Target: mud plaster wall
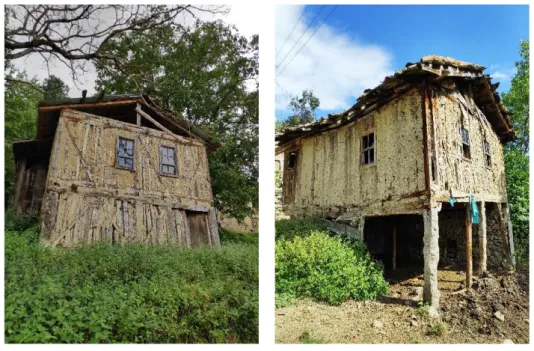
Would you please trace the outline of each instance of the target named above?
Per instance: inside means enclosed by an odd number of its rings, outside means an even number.
[[[461,269],[465,269],[466,261],[465,234],[465,208],[458,208],[460,209],[443,210],[439,214],[439,231],[440,265],[447,266],[453,266]],[[492,204],[486,204],[487,224],[487,266],[491,269],[500,269],[505,267],[506,261],[501,239],[497,217],[497,213]],[[479,225],[472,224],[472,244],[473,266],[476,272],[479,264]]]
[[[73,246],[81,242],[90,243],[101,240],[116,242],[176,243],[190,246],[190,241],[185,210],[204,212],[206,216],[206,229],[209,235],[203,239],[212,244],[219,244],[208,168],[206,148],[202,143],[179,137],[175,138],[161,132],[71,110],[64,110],[61,115],[55,137],[47,180],[47,188],[42,208],[43,218],[43,230],[45,239],[55,245]],[[117,136],[135,140],[134,171],[115,168]],[[159,145],[177,148],[177,177],[165,176],[159,174]]]
[[[436,195],[442,197],[440,201],[447,201],[452,189],[453,196],[474,195],[477,201],[482,200],[496,202],[506,202],[506,185],[503,153],[501,144],[497,136],[483,114],[467,94],[463,95],[457,90],[449,94],[433,91],[432,110],[436,140],[435,151],[437,155],[437,176],[433,186]],[[462,125],[469,131],[471,160],[467,160],[463,156],[460,129]],[[491,167],[486,167],[484,158],[483,147],[484,138],[489,143],[492,163]]]
[[[295,200],[293,204],[285,204],[287,210],[286,214],[301,216],[317,216],[338,215],[348,209],[358,212],[360,208],[367,213],[371,212],[375,215],[391,211],[392,213],[413,210],[413,199],[400,198],[404,195],[422,192],[425,188],[425,182],[421,98],[417,89],[409,93],[371,113],[361,120],[340,128],[301,140],[298,165],[298,175],[296,187]],[[360,165],[361,138],[371,132],[375,132],[376,154],[376,163],[371,165]],[[392,203],[388,210],[387,202]],[[423,202],[415,199],[416,203]]]

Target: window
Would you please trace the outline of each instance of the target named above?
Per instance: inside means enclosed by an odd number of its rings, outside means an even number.
[[[118,137],[117,146],[117,158],[116,167],[134,170],[134,140]]]
[[[489,143],[488,142],[484,140],[483,145],[483,150],[484,154],[485,164],[487,167],[491,167],[491,159]]]
[[[373,132],[369,134],[362,137],[362,149],[361,162],[363,165],[372,164],[375,162],[375,137]]]
[[[295,168],[296,164],[296,160],[297,156],[296,152],[291,152],[289,153],[288,168],[291,168],[289,169]]]
[[[176,175],[176,164],[175,149],[171,147],[160,145],[160,173],[165,174],[172,175]]]
[[[464,128],[462,127],[461,131],[462,143],[462,147],[463,157],[467,159],[471,159],[470,150],[469,135],[468,131]]]

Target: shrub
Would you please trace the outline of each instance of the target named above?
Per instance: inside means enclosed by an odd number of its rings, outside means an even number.
[[[330,236],[323,232],[314,232],[306,237],[295,236],[293,240],[279,240],[276,244],[276,272],[276,293],[284,293],[300,297],[307,297],[337,305],[351,297],[357,300],[372,299],[387,292],[387,283],[383,277],[383,268],[372,261],[368,253],[362,253],[361,246],[356,250],[339,238]]]
[[[275,239],[277,240],[282,239],[291,240],[295,237],[304,237],[310,235],[311,233],[319,231],[324,232],[328,232],[328,227],[325,221],[320,219],[285,219],[276,221],[275,226]]]
[[[10,208],[5,211],[5,230],[23,232],[31,228],[37,228],[38,222],[38,217],[33,215],[25,214],[21,215],[17,213],[14,209]]]
[[[206,343],[239,342],[254,343],[258,341],[258,246],[229,243],[216,249],[185,250],[173,247],[133,245],[116,246],[102,245],[72,249],[48,248],[32,240],[34,233],[30,230],[24,233],[7,231],[5,235],[5,340],[9,343]]]
[[[223,229],[224,228],[219,228],[219,235],[221,244],[232,243],[238,243],[258,245],[259,243],[259,238],[258,233],[249,233],[235,232]]]

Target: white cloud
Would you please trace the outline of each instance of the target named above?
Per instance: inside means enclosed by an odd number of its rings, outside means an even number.
[[[508,74],[498,71],[493,72],[495,73],[490,74],[491,77],[495,79],[508,80],[510,79],[510,76]]]
[[[97,75],[94,65],[89,61],[85,66],[86,72],[78,77],[80,81],[75,83],[72,77],[70,69],[62,63],[56,59],[50,59],[48,68],[46,62],[39,54],[32,54],[23,58],[11,61],[17,69],[26,71],[29,78],[35,78],[42,82],[46,78],[50,75],[55,75],[62,79],[69,87],[69,96],[74,97],[81,97],[81,90],[88,89],[88,95],[96,95],[95,86]],[[198,18],[208,21],[218,19],[236,26],[241,35],[249,38],[254,34],[259,34],[259,26],[260,22],[253,20],[259,16],[258,6],[254,6],[251,4],[240,4],[225,7],[229,10],[229,14],[220,14],[214,15],[206,13],[199,13]],[[195,21],[188,15],[184,17],[178,17],[178,21],[186,25],[192,25]]]
[[[320,108],[324,110],[342,110],[351,106],[359,95],[367,88],[373,88],[381,82],[386,75],[393,74],[391,54],[385,49],[377,45],[360,43],[358,39],[345,33],[341,30],[330,26],[325,23],[320,28],[284,71],[284,67],[315,30],[325,16],[331,11],[331,7],[327,7],[321,14],[282,64],[276,71],[278,76],[276,90],[276,109],[282,111],[286,109],[291,95],[298,95],[305,89],[311,89],[321,102]],[[277,6],[275,24],[275,53],[282,49],[275,61],[278,66],[284,57],[298,39],[314,16],[305,14],[286,44],[282,47],[285,40],[298,20],[304,8],[303,6]],[[334,11],[343,11],[340,7]],[[335,18],[335,13],[328,20]]]

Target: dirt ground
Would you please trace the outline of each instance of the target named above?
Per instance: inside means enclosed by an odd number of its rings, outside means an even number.
[[[465,291],[465,272],[442,268],[439,272],[439,285],[441,293],[439,317],[430,318],[421,307],[423,280],[423,275],[410,274],[405,271],[397,271],[395,277],[389,277],[390,287],[388,294],[377,301],[361,302],[350,300],[337,307],[311,301],[297,301],[295,306],[276,309],[276,343],[301,343],[303,333],[314,342],[326,343],[502,343],[507,339],[517,343],[529,343],[529,288],[528,271],[519,271],[513,274],[495,273],[486,274],[485,277],[474,277],[472,290]],[[438,324],[445,326],[445,332],[442,336],[428,335],[429,328]]]

